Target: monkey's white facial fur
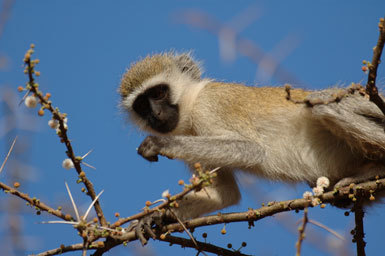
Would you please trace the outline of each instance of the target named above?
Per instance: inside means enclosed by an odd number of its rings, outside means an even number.
[[[170,53],[166,53],[148,57],[132,65],[123,77],[120,88],[120,92],[122,96],[121,106],[129,112],[131,118],[141,129],[157,134],[175,134],[182,133],[191,126],[191,122],[189,113],[196,98],[199,92],[209,81],[200,78],[201,71],[198,65],[191,57],[188,53],[177,55]]]

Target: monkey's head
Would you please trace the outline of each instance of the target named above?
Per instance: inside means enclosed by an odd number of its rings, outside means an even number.
[[[191,93],[197,90],[201,81],[201,70],[198,63],[193,60],[189,53],[177,54],[170,52],[149,56],[131,65],[123,76],[119,90],[121,97],[121,105],[123,109],[127,110],[131,118],[141,129],[158,134],[166,134],[174,132],[187,124],[185,119],[185,115],[181,115],[181,112],[185,113],[183,108],[186,108],[191,100]]]

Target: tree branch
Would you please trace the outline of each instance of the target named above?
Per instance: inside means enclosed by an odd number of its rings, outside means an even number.
[[[354,237],[353,241],[356,242],[357,254],[357,256],[365,256],[365,249],[366,243],[364,240],[364,235],[365,237],[364,231],[364,227],[363,223],[364,213],[362,205],[362,199],[358,199],[355,204],[352,210],[355,214],[355,222]]]
[[[373,56],[372,61],[368,66],[369,69],[368,80],[366,87],[366,91],[369,95],[370,100],[378,106],[384,115],[385,115],[385,104],[381,97],[379,96],[377,87],[376,86],[376,81],[378,65],[379,65],[381,61],[380,60],[384,45],[385,41],[385,23],[384,18],[380,18],[379,29],[379,36],[378,41],[376,47],[374,47],[373,52]]]
[[[42,202],[41,203],[39,199],[29,197],[29,195],[21,192],[1,182],[0,183],[0,187],[5,193],[9,193],[18,197],[26,201],[32,206],[36,207],[43,211],[45,211],[55,216],[67,221],[73,218],[69,215],[65,214],[58,210],[56,210]]]

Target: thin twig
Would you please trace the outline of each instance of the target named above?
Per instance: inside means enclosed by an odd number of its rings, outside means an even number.
[[[63,245],[58,248],[46,251],[35,255],[30,255],[33,256],[49,256],[61,254],[66,252],[77,251],[83,250],[83,243],[77,243],[79,244],[68,245],[70,246],[65,246]],[[99,247],[99,243],[97,242],[95,242],[88,246],[88,249],[96,249],[100,247],[103,246],[101,243]]]
[[[368,81],[366,86],[366,90],[369,95],[370,100],[374,103],[379,107],[383,114],[385,114],[385,104],[382,98],[379,96],[377,87],[376,86],[377,70],[380,63],[381,56],[383,49],[385,41],[385,23],[384,18],[380,18],[379,29],[379,36],[378,41],[376,46],[373,50],[373,56],[371,64],[369,64],[368,69],[369,67]]]
[[[66,219],[66,214],[65,214],[58,210],[56,210],[42,202],[41,203],[38,199],[29,197],[28,194],[23,193],[1,182],[0,183],[0,188],[4,190],[7,194],[8,193],[12,194],[26,201],[32,206],[36,207],[43,211],[45,211],[64,220],[67,220],[72,218],[68,218],[69,214]]]
[[[299,235],[298,240],[296,244],[297,251],[296,252],[296,256],[300,256],[301,254],[301,249],[302,243],[305,237],[305,232],[306,226],[308,222],[308,210],[307,206],[304,210],[304,214],[303,218],[302,225],[298,230],[299,230]]]
[[[13,149],[17,139],[17,136],[16,136],[12,143],[12,144],[2,164],[0,168],[0,173],[1,173],[6,163],[7,162],[10,155]]]

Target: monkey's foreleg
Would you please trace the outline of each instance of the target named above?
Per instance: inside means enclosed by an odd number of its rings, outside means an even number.
[[[265,151],[257,142],[245,140],[229,136],[221,136],[215,137],[207,136],[148,136],[138,148],[138,153],[148,160],[151,161],[158,161],[158,155],[162,155],[171,158],[178,158],[192,164],[199,162],[206,166],[219,167],[225,167],[247,169],[259,165],[265,158]]]

